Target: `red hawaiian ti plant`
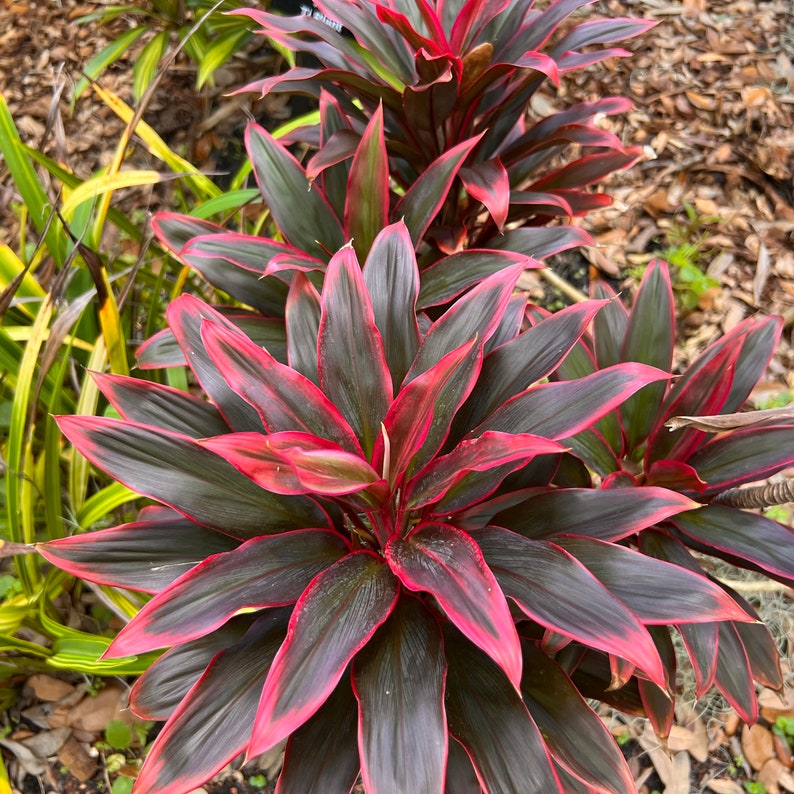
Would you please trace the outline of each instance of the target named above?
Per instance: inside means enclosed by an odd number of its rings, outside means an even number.
[[[603,724],[584,699],[596,685],[598,663],[612,671],[613,685],[673,687],[656,639],[658,626],[730,622],[732,632],[753,619],[735,599],[698,570],[646,554],[624,540],[681,515],[698,517],[697,496],[656,485],[578,489],[581,467],[568,442],[652,388],[667,387],[668,373],[643,363],[619,362],[571,380],[549,381],[608,301],[594,299],[527,326],[525,297],[514,293],[522,261],[483,280],[434,320],[415,309],[420,289],[413,241],[405,225],[397,222],[377,235],[362,268],[352,247],[343,247],[328,263],[321,295],[300,271],[291,280],[286,306],[287,363],[283,363],[210,306],[186,294],[168,308],[169,327],[206,398],[114,374],[95,377],[120,418],[69,416],[58,419],[65,436],[95,465],[153,502],[134,523],[42,544],[41,553],[65,570],[93,581],[155,594],[113,641],[106,656],[118,657],[169,648],[134,685],[130,705],[145,718],[168,720],[146,758],[136,792],[189,792],[244,751],[250,757],[287,742],[279,793],[348,792],[359,778],[368,792],[634,792],[633,777]],[[549,519],[544,533],[533,528],[531,518]]]

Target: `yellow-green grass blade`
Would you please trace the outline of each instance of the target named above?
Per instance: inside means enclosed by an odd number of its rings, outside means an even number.
[[[120,58],[147,30],[147,26],[139,26],[127,30],[115,39],[88,62],[84,69],[85,76],[79,79],[75,86],[72,101],[72,107],[89,85],[90,80],[94,80],[110,65]]]
[[[44,235],[46,245],[51,255],[59,266],[63,265],[67,256],[68,240],[57,218],[50,218],[52,208],[47,194],[25,152],[25,148],[4,98],[0,93],[0,149],[16,189],[17,189],[38,232]]]
[[[73,447],[70,454],[68,471],[69,477],[69,496],[71,508],[76,515],[80,514],[86,500],[90,467],[90,463]],[[99,391],[94,381],[89,377],[84,379],[83,383],[74,413],[78,415],[95,415],[99,398]],[[101,335],[97,339],[86,366],[87,371],[103,371],[107,360],[107,353],[104,340]]]
[[[139,499],[138,495],[118,482],[114,482],[95,493],[85,500],[75,515],[75,520],[78,526],[84,529],[90,529],[101,522],[116,509],[124,505]]]
[[[156,74],[158,66],[167,46],[170,33],[164,30],[158,33],[146,44],[136,60],[133,69],[133,98],[138,102]]]
[[[16,307],[31,319],[35,316],[25,301],[41,301],[46,293],[35,278],[29,273],[29,268],[14,252],[6,243],[0,241],[0,293],[9,288],[12,283],[19,279],[13,294],[16,299]]]
[[[53,304],[49,294],[40,306],[16,371],[16,381],[11,411],[11,420],[5,452],[7,524],[9,541],[30,544],[36,540],[31,534],[29,518],[30,506],[24,501],[30,497],[29,483],[25,478],[29,476],[30,462],[29,458],[32,429],[29,419],[32,413],[31,398],[34,392],[34,380],[37,369],[37,360],[49,329],[49,323],[53,313]],[[33,593],[40,578],[38,567],[24,556],[16,558],[15,562],[24,591],[29,595]]]
[[[71,219],[78,206],[86,202],[94,202],[119,189],[152,185],[173,178],[173,175],[164,175],[154,170],[128,170],[96,175],[86,180],[73,190],[71,190],[62,205],[61,212],[67,220]]]
[[[135,126],[134,132],[143,142],[151,154],[164,162],[174,172],[186,174],[185,180],[200,199],[207,199],[220,195],[222,191],[212,180],[200,171],[195,165],[173,152],[158,134],[145,121],[141,120]],[[123,121],[128,124],[134,119],[135,111],[119,97],[107,89],[94,85],[94,90],[102,101]]]
[[[234,52],[238,50],[250,35],[247,30],[238,30],[222,35],[216,36],[208,46],[200,62],[197,80],[197,87],[201,89],[212,76],[231,56]]]
[[[261,200],[261,194],[259,190],[255,188],[231,191],[202,203],[189,213],[191,216],[201,219],[208,219],[216,215],[239,210],[245,205],[256,200]]]

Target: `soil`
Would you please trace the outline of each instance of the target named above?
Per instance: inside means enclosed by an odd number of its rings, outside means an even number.
[[[647,35],[628,43],[632,58],[616,58],[563,82],[557,95],[547,92],[536,97],[535,110],[543,113],[567,103],[612,94],[629,96],[636,108],[624,117],[603,120],[624,142],[644,145],[644,158],[634,167],[611,177],[602,188],[615,198],[615,205],[582,221],[599,246],[552,264],[566,278],[585,290],[588,277],[604,274],[628,289],[650,257],[682,252],[707,278],[692,288],[681,282],[683,341],[676,355],[683,365],[713,339],[753,313],[779,313],[786,319],[784,337],[767,377],[753,396],[757,405],[794,391],[794,173],[794,6],[790,0],[599,0],[595,9],[611,16],[648,16],[659,22]],[[0,0],[0,88],[25,142],[46,152],[84,179],[111,160],[124,124],[88,90],[70,110],[69,102],[83,66],[109,42],[136,23],[133,16],[121,15],[108,25],[76,24],[75,20],[117,0]],[[794,791],[790,746],[770,730],[780,716],[794,719],[794,695],[786,689],[782,705],[773,693],[762,693],[768,710],[754,735],[717,703],[684,703],[669,742],[662,749],[641,723],[603,713],[623,747],[641,792],[713,791],[717,794],[741,794],[749,781],[765,783],[767,792]],[[143,117],[174,149],[221,179],[240,150],[241,133],[248,114],[274,124],[290,116],[290,107],[280,98],[262,102],[249,97],[227,97],[224,93],[275,68],[274,55],[259,43],[216,72],[216,85],[195,91],[195,68],[183,57],[164,76]],[[87,763],[80,775],[56,753],[31,760],[29,775],[19,753],[4,745],[3,757],[20,792],[108,792],[121,774],[109,771],[102,743],[105,725],[75,733]],[[0,158],[0,240],[14,247],[19,237],[18,197]],[[21,712],[46,702],[34,689],[22,688],[29,693],[4,716],[11,740],[21,742],[43,730],[41,723],[24,719]],[[229,772],[203,789],[211,794],[246,794],[271,790],[251,770]],[[131,70],[143,41],[102,74],[101,85],[131,103]],[[166,189],[130,189],[115,198],[125,210],[151,212],[169,203]],[[791,680],[791,593],[777,593],[787,677]],[[137,146],[130,157],[133,167],[156,167]],[[531,284],[537,299],[555,300],[543,281]],[[133,775],[139,749],[126,752],[123,771]],[[757,745],[773,746],[773,755],[758,756]]]

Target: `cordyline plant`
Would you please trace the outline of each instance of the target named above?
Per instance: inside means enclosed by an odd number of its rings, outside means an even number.
[[[713,568],[705,555],[764,574],[790,586],[794,583],[794,531],[760,513],[742,509],[741,485],[763,481],[794,464],[794,423],[789,412],[738,413],[763,374],[773,353],[782,328],[781,318],[769,317],[744,320],[711,345],[674,380],[658,381],[643,388],[594,425],[564,441],[599,479],[601,489],[635,487],[640,494],[645,487],[672,489],[700,503],[697,510],[681,512],[642,532],[636,540],[641,552],[699,573]],[[610,302],[594,319],[592,338],[582,339],[554,374],[555,379],[578,379],[625,362],[641,362],[670,372],[676,335],[673,292],[666,263],[655,261],[648,266],[631,311],[627,311],[606,284],[595,284],[593,294]],[[775,642],[763,623],[729,622],[678,626],[694,668],[698,697],[715,684],[746,722],[755,722],[758,712],[753,680],[775,689],[783,685]],[[673,702],[649,681],[640,681],[638,695],[658,731],[665,734],[673,720]],[[669,630],[660,628],[653,634],[672,680],[676,674]],[[755,614],[741,596],[723,584],[727,593],[746,611]],[[626,540],[621,531],[595,534],[605,541]],[[576,544],[565,547],[576,554]],[[620,706],[632,710],[625,699]]]
[[[209,400],[124,376],[97,374],[97,383],[122,418],[62,416],[58,424],[77,449],[103,470],[154,502],[135,523],[42,544],[38,548],[52,563],[89,580],[156,594],[114,640],[106,656],[117,657],[171,647],[133,686],[131,708],[148,719],[168,719],[143,765],[136,792],[190,792],[243,751],[251,757],[287,741],[277,792],[348,792],[360,777],[369,794],[420,792],[632,792],[635,786],[622,755],[581,694],[646,680],[665,690],[672,685],[654,639],[658,625],[753,620],[737,602],[700,572],[640,553],[629,544],[616,542],[697,506],[690,497],[658,486],[577,489],[582,470],[561,441],[593,425],[647,385],[667,381],[666,373],[640,363],[619,363],[572,381],[547,382],[606,301],[580,303],[524,329],[525,297],[513,294],[521,261],[480,282],[433,322],[415,310],[420,285],[413,244],[405,224],[397,223],[378,234],[362,269],[352,247],[343,247],[329,262],[321,296],[300,272],[292,279],[286,310],[288,364],[283,364],[208,305],[188,295],[173,302],[166,315],[179,346]],[[535,516],[536,524],[506,519],[508,509]]]
[[[362,262],[377,234],[392,220],[403,220],[416,249],[426,237],[432,221],[451,193],[455,176],[473,145],[467,143],[442,155],[403,196],[397,196],[391,187],[381,111],[377,109],[357,148],[351,164],[337,166],[344,174],[329,169],[315,181],[283,143],[254,123],[246,131],[246,147],[261,194],[269,211],[268,234],[255,235],[228,231],[217,225],[175,213],[158,213],[153,224],[157,236],[170,251],[215,286],[254,311],[236,308],[230,317],[283,361],[274,346],[284,350],[285,336],[283,317],[292,273],[303,272],[319,287],[330,256],[350,238]],[[521,244],[523,255],[491,249],[470,249],[443,257],[420,269],[419,309],[424,309],[445,304],[481,279],[521,259],[526,269],[538,266],[538,260],[591,240],[582,230],[566,227],[528,228]],[[168,332],[148,343],[139,360],[143,366],[160,366],[174,363],[173,336]],[[321,124],[333,126],[332,107],[321,106]]]
[[[320,148],[308,166],[312,176],[340,183],[371,119],[381,111],[390,175],[397,189],[407,193],[438,160],[455,152],[466,160],[427,235],[431,257],[477,247],[502,248],[526,252],[528,232],[520,227],[543,225],[553,218],[581,215],[611,202],[607,196],[584,189],[636,161],[640,148],[625,148],[616,136],[596,126],[598,116],[623,112],[632,107],[625,98],[611,97],[581,103],[539,119],[530,109],[530,101],[547,80],[558,86],[562,77],[612,57],[630,55],[619,47],[604,47],[642,33],[655,23],[637,18],[592,19],[571,24],[570,16],[593,0],[556,0],[540,11],[531,0],[382,0],[318,0],[316,7],[322,15],[343,25],[348,36],[313,16],[285,17],[252,8],[231,12],[247,15],[262,26],[261,32],[285,48],[310,55],[320,64],[315,67],[299,66],[247,86],[243,91],[307,93],[326,105],[325,122],[297,130],[292,137]]]

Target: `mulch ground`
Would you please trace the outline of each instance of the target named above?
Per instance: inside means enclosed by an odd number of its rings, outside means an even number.
[[[558,95],[541,93],[534,106],[541,114],[567,103],[616,93],[630,97],[636,108],[624,117],[603,121],[626,142],[644,145],[645,157],[635,167],[611,177],[603,188],[615,198],[614,206],[581,221],[599,245],[585,252],[593,269],[629,286],[646,262],[665,251],[682,255],[708,277],[691,287],[677,283],[688,310],[682,313],[683,342],[676,354],[683,365],[720,334],[753,313],[779,313],[786,321],[785,335],[767,378],[754,395],[757,406],[794,390],[792,339],[794,308],[794,8],[791,0],[600,0],[594,8],[612,16],[646,16],[659,24],[641,39],[627,43],[634,57],[612,60],[583,74],[565,78]],[[76,19],[116,0],[0,0],[0,89],[26,142],[47,152],[85,179],[110,160],[124,125],[87,91],[69,112],[69,99],[83,64],[134,21],[122,15],[107,27],[74,24]],[[763,691],[762,722],[751,730],[717,700],[699,704],[685,697],[669,741],[660,744],[643,722],[603,713],[629,760],[640,792],[733,794],[794,791],[792,746],[780,732],[781,720],[794,719],[794,691],[787,689],[782,696]],[[141,749],[134,744],[107,763],[114,750],[102,743],[109,722],[132,719],[124,707],[125,686],[111,682],[95,695],[78,681],[55,697],[52,683],[23,678],[14,682],[19,698],[1,717],[3,758],[20,792],[108,791],[120,777],[133,774]],[[238,145],[247,112],[279,121],[291,112],[280,99],[266,103],[224,96],[224,92],[260,76],[273,62],[267,50],[255,50],[218,71],[216,86],[195,93],[195,72],[188,61],[180,59],[163,80],[144,117],[170,145],[210,172],[224,171],[224,153]],[[0,240],[14,247],[19,237],[18,198],[0,159]],[[230,772],[205,788],[210,793],[239,794],[267,790],[252,770]],[[791,593],[779,592],[774,595],[788,682],[792,644]],[[129,101],[134,50],[103,74],[101,84]],[[166,192],[130,190],[118,197],[125,207],[152,211],[169,201]],[[132,166],[155,167],[135,148]]]

